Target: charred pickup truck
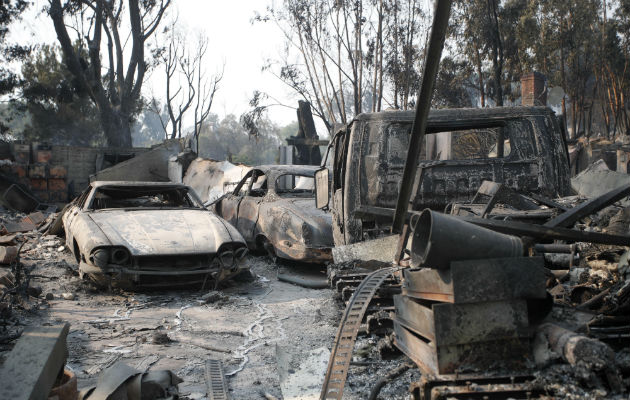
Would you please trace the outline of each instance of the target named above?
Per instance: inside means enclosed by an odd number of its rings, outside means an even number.
[[[567,195],[570,190],[570,178],[567,148],[559,122],[553,111],[545,107],[500,107],[502,108],[432,110],[429,115],[422,160],[419,164],[416,182],[418,186],[413,202],[413,210],[428,208],[442,211],[451,202],[467,202],[471,200],[484,180],[501,183],[520,192],[534,193],[550,197]],[[333,232],[335,245],[350,244],[378,236],[390,229],[392,211],[395,207],[407,154],[410,133],[414,117],[414,111],[387,111],[360,115],[334,135],[331,145],[333,151],[332,190],[328,191],[328,171],[322,168],[316,176],[317,207],[331,207],[333,219]],[[331,195],[330,204],[326,193]]]

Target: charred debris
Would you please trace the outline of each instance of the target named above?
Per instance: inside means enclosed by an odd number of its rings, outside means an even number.
[[[443,213],[430,209],[406,211],[403,221],[407,233],[334,246],[326,275],[297,273],[292,260],[279,261],[285,270],[275,278],[311,287],[330,287],[342,314],[341,320],[334,318],[331,328],[338,323],[336,339],[330,329],[322,340],[323,347],[307,354],[320,362],[314,385],[332,397],[341,398],[346,379],[351,386],[345,392],[352,398],[387,396],[420,399],[457,398],[546,398],[627,397],[630,368],[628,346],[630,323],[626,315],[630,306],[630,179],[626,173],[611,171],[601,159],[569,180],[574,195],[556,197],[484,179],[469,199],[451,201]],[[77,302],[86,297],[126,293],[112,287],[101,288],[80,279],[82,262],[64,240],[64,217],[73,206],[63,208],[24,199],[19,211],[12,206],[17,198],[14,186],[4,193],[12,202],[4,201],[0,250],[2,296],[0,300],[1,344],[4,351],[3,378],[22,373],[24,353],[37,347],[37,364],[27,365],[37,376],[6,388],[21,391],[29,387],[42,391],[68,384],[76,391],[90,374],[71,369],[76,363],[65,340],[74,329],[60,324],[41,325],[41,317],[65,302]],[[192,203],[214,205],[224,192],[235,198],[235,187],[251,185],[250,190],[266,190],[252,174],[273,176],[274,191],[253,196],[258,205],[282,196],[274,181],[290,172],[313,177],[314,168],[284,166],[271,175],[269,167],[247,169],[194,159],[181,178],[199,187],[200,171],[222,171],[219,180],[214,172],[204,175],[216,184],[204,186],[205,199],[159,196],[159,189],[185,190],[185,184],[154,183],[137,192],[148,196],[99,196],[95,188],[116,189],[119,183],[98,183],[84,194],[100,204],[161,201],[184,214]],[[95,391],[114,391],[131,384],[157,396],[175,395],[181,380],[170,370],[148,372],[118,358],[89,369],[97,379],[88,379]],[[234,357],[249,348],[196,342],[197,348],[216,352],[202,364],[207,396],[234,392],[234,383],[226,373],[234,372]],[[231,274],[222,283],[200,280],[191,296],[216,307],[235,301],[226,288],[243,286],[243,290],[260,290],[260,286],[231,280]],[[266,361],[278,367],[280,391],[250,389],[252,398],[288,396],[297,384],[290,377],[299,375],[285,349],[276,351],[276,361]],[[147,340],[157,346],[177,346],[187,342],[172,331],[152,328]],[[384,207],[362,207],[358,217],[392,221],[396,210]],[[244,266],[275,255],[263,246],[263,255],[247,255]],[[262,286],[268,278],[251,272],[246,280]],[[126,317],[119,312],[115,318],[87,322],[93,327]],[[67,279],[76,281],[72,286],[54,289],[54,282]],[[255,250],[255,235],[238,242]],[[295,192],[302,200],[313,187]],[[260,302],[259,319],[269,316]],[[51,340],[32,343],[42,333]],[[180,268],[194,271],[193,264],[180,264]],[[187,155],[179,155],[173,161],[191,158]],[[46,382],[43,389],[34,382]],[[275,337],[260,341],[273,343]],[[183,399],[192,392],[183,390]],[[205,287],[200,298],[198,288]],[[297,186],[283,188],[289,192]]]
[[[200,159],[181,142],[171,142],[120,160],[116,165],[83,174],[83,188],[68,204],[68,167],[54,165],[53,149],[33,148],[37,162],[29,164],[31,148],[16,144],[13,159],[2,163],[0,241],[0,398],[117,399],[173,398],[196,399],[400,398],[439,399],[628,398],[630,381],[630,174],[596,157],[585,167],[572,162],[580,146],[568,146],[554,112],[543,106],[429,111],[429,105],[449,14],[450,1],[438,2],[416,112],[365,113],[335,132],[321,167],[300,165],[246,166]],[[308,107],[300,103],[301,131],[289,139],[305,163],[320,162],[319,146]],[[628,155],[615,147],[619,161]]]
[[[344,312],[334,341],[328,365],[341,365],[338,354],[345,351],[348,379],[354,385],[371,375],[380,377],[366,384],[365,395],[382,389],[385,396],[404,396],[407,390],[416,399],[505,397],[522,398],[546,398],[624,397],[628,390],[630,325],[626,316],[630,305],[630,272],[628,242],[630,231],[630,178],[625,174],[610,170],[600,161],[570,180],[576,195],[554,198],[515,190],[506,185],[484,180],[471,201],[453,202],[443,214],[429,209],[407,212],[408,240],[397,267],[386,261],[394,258],[400,236],[388,237],[333,248],[334,262],[327,266],[328,283]],[[0,254],[2,277],[2,345],[5,351],[3,368],[19,368],[9,364],[37,333],[30,325],[58,301],[71,301],[82,295],[75,290],[49,292],[41,282],[56,276],[46,274],[55,269],[78,280],[79,268],[62,238],[61,212],[48,208],[26,214],[7,210],[3,212]],[[101,369],[99,381],[114,391],[133,377],[143,383],[147,373],[116,362]],[[230,378],[225,376],[226,368],[218,358],[209,359],[204,368],[209,390],[225,387],[225,393],[230,393]],[[52,358],[60,344],[65,348],[68,328],[54,326],[39,328],[53,332],[56,339],[42,345]],[[164,370],[159,382],[145,388],[174,394],[180,379]],[[67,379],[55,374],[50,385],[78,381],[74,373],[66,368]],[[208,304],[223,304],[231,298],[219,291],[207,297]],[[320,368],[324,387],[333,388],[334,368],[327,377]],[[58,372],[69,356],[62,352],[54,365]],[[379,218],[392,217],[395,210],[379,210]],[[128,377],[110,376],[114,369],[125,370]],[[164,342],[173,346],[172,334],[163,334]],[[20,391],[34,382],[20,382]],[[94,294],[104,290],[88,284]],[[307,285],[317,279],[301,277]],[[295,275],[286,261],[283,268]],[[286,386],[276,396],[292,390]],[[159,335],[149,338],[160,344]]]
[[[625,314],[630,302],[626,297],[630,282],[627,274],[630,219],[629,211],[630,179],[627,174],[611,171],[600,161],[570,180],[576,195],[551,199],[535,193],[523,193],[493,181],[484,181],[470,201],[451,203],[444,213],[431,210],[405,212],[403,234],[336,247],[333,251],[336,263],[328,268],[329,279],[346,307],[335,341],[324,386],[328,397],[341,398],[352,361],[347,352],[362,333],[380,338],[376,347],[381,358],[390,357],[393,349],[399,349],[422,373],[422,378],[410,384],[410,392],[413,399],[470,398],[624,398],[628,390],[627,349],[629,328]],[[374,209],[372,217],[393,219],[395,209]],[[405,371],[393,367],[391,379]],[[400,261],[393,265],[388,261],[397,257]]]

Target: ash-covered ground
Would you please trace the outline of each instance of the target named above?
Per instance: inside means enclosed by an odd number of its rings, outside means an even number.
[[[16,331],[25,327],[66,322],[71,324],[68,340],[68,365],[78,376],[79,388],[95,385],[100,372],[120,360],[139,370],[171,370],[184,381],[178,385],[181,397],[187,399],[206,399],[204,364],[207,359],[222,360],[226,374],[235,373],[228,377],[230,394],[236,399],[261,399],[267,394],[282,399],[277,359],[277,345],[297,355],[323,348],[330,350],[343,309],[330,289],[309,289],[276,280],[278,267],[265,256],[247,256],[254,279],[249,281],[230,281],[216,292],[197,288],[128,292],[117,289],[103,290],[78,277],[76,261],[63,244],[63,239],[32,232],[18,235],[17,240],[26,240],[19,257],[30,278],[30,286],[42,288],[40,296],[24,298],[13,307],[8,329]],[[389,361],[381,361],[376,346],[378,337],[359,337],[355,349],[356,364],[351,367],[344,399],[366,399],[375,381],[404,360],[402,354]],[[382,389],[380,398],[407,399],[409,382],[419,379],[419,372],[413,369]],[[4,345],[2,349],[4,355],[12,346]]]
[[[249,278],[229,281],[217,291],[192,287],[177,290],[125,291],[119,289],[103,290],[79,278],[75,259],[65,246],[62,238],[33,231],[0,237],[22,246],[19,255],[20,272],[16,274],[8,265],[0,266],[0,286],[5,294],[0,302],[0,363],[12,347],[19,332],[26,327],[69,322],[71,326],[68,338],[68,365],[77,375],[80,388],[96,385],[100,373],[120,360],[140,371],[171,370],[184,381],[179,384],[180,397],[186,399],[206,399],[205,363],[209,358],[223,361],[231,396],[235,399],[292,398],[286,394],[288,382],[299,385],[300,375],[308,365],[306,377],[321,377],[303,387],[317,398],[327,363],[325,352],[331,349],[345,305],[331,289],[310,289],[279,281],[277,277],[279,269],[290,272],[299,266],[284,264],[280,267],[265,256],[248,255],[247,261],[252,273]],[[627,295],[630,279],[626,248],[584,244],[580,245],[581,261],[562,278],[549,280],[548,287],[557,303],[548,319],[570,326],[597,328],[597,322],[606,315],[626,321]],[[534,352],[546,361],[537,365],[532,361],[532,372],[548,394],[547,398],[627,398],[627,389],[630,385],[630,353],[625,345],[627,337],[622,334],[613,349],[614,353],[609,366],[588,357],[570,366],[545,343],[534,343]],[[343,399],[367,399],[378,380],[410,360],[397,351],[382,352],[383,337],[360,333],[354,349],[353,358]],[[378,399],[409,399],[409,385],[422,379],[419,370],[414,366],[383,387]],[[4,221],[19,221],[22,215],[2,215]],[[314,354],[319,354],[319,363],[306,363]],[[622,388],[616,393],[611,389],[611,382]],[[589,301],[590,308],[575,309]],[[598,293],[608,294],[594,303]],[[618,328],[603,326],[604,333]],[[289,354],[289,360],[281,360],[280,354]]]

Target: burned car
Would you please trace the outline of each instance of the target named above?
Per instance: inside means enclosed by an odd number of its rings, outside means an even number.
[[[314,193],[314,174],[320,168],[316,166],[286,165],[255,166],[238,184],[232,193],[226,194],[214,203],[217,214],[236,227],[245,239],[250,249],[257,250],[265,250],[274,256],[283,259],[320,263],[332,260],[333,239],[330,214],[315,208]]]
[[[218,282],[244,271],[243,260],[248,251],[244,240],[237,230],[221,218],[206,209],[191,188],[182,184],[147,182],[110,182],[98,181],[92,183],[69,207],[63,217],[67,245],[76,259],[81,277],[86,275],[100,284],[111,283],[121,286],[156,286],[199,282],[204,285]]]

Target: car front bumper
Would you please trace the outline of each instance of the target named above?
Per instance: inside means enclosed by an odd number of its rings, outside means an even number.
[[[209,278],[218,282],[229,279],[249,268],[243,262],[239,263],[231,268],[220,268],[215,266],[203,269],[187,270],[179,270],[175,269],[167,271],[163,270],[137,269],[111,264],[102,268],[83,262],[79,263],[79,271],[81,275],[86,274],[109,276],[113,279],[129,280],[142,285],[142,277],[151,277],[155,278],[164,277],[182,277],[179,281],[183,283],[188,281],[195,282]],[[164,287],[169,285],[173,282],[164,278]],[[154,283],[151,286],[159,286]]]

